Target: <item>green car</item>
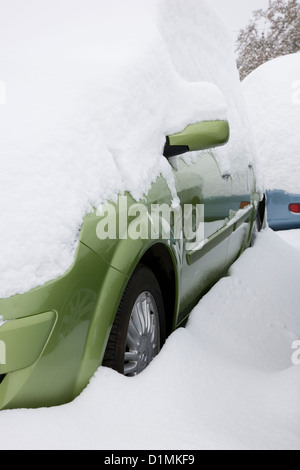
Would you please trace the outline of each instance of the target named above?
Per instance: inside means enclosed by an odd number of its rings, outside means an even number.
[[[29,292],[0,300],[0,409],[49,406],[64,404],[74,399],[87,385],[98,367],[102,364],[130,377],[142,372],[159,352],[168,336],[177,328],[184,325],[191,310],[214,283],[227,273],[230,266],[250,244],[256,230],[260,228],[264,217],[264,204],[256,189],[254,169],[247,165],[237,179],[231,174],[222,175],[215,157],[210,149],[226,144],[229,139],[229,125],[225,120],[190,125],[181,133],[167,137],[164,154],[172,166],[178,197],[177,205],[165,179],[161,177],[153,184],[145,200],[136,202],[128,193],[119,197],[119,201],[96,209],[85,217],[80,234],[80,240],[72,268],[61,277]],[[188,162],[184,154],[191,151],[201,151]]]

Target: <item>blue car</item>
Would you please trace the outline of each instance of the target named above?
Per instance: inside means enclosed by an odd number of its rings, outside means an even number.
[[[278,190],[272,191],[267,191],[266,195],[267,199],[267,209],[268,223],[271,228],[276,231],[283,230],[300,229],[300,194],[290,194],[284,191]]]

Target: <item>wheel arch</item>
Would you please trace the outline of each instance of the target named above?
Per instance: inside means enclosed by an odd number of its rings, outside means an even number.
[[[91,376],[99,366],[104,355],[112,325],[120,302],[129,280],[139,264],[143,264],[150,268],[156,277],[161,288],[165,310],[166,330],[166,336],[170,335],[175,326],[178,298],[178,287],[176,263],[175,257],[168,246],[160,242],[149,247],[146,251],[141,253],[128,268],[126,275],[110,266],[102,286],[95,313],[90,323],[86,339],[86,344],[76,382],[74,385],[74,397],[78,395],[86,385],[87,381],[87,377]],[[103,323],[103,318],[101,313],[107,306],[112,311],[110,316],[105,315],[105,326]],[[112,286],[118,290],[117,296],[112,296]],[[127,261],[130,259],[129,254],[133,252],[124,250],[128,257]]]
[[[166,329],[166,334],[167,338],[171,334],[175,327],[177,306],[178,302],[178,287],[177,272],[174,261],[170,252],[166,246],[160,242],[151,246],[139,261],[150,268],[158,280],[163,298],[165,311]]]

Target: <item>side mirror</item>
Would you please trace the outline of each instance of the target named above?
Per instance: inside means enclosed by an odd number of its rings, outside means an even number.
[[[163,155],[168,158],[191,151],[199,151],[214,148],[225,145],[229,141],[230,135],[230,129],[228,121],[206,121],[190,125],[180,133],[172,135],[167,137]]]

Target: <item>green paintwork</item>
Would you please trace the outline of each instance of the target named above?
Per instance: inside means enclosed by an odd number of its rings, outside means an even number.
[[[174,279],[174,290],[163,293],[168,301],[173,296],[173,308],[170,320],[170,331],[184,323],[190,311],[209,288],[223,275],[227,272],[229,267],[249,244],[259,196],[256,191],[254,171],[245,164],[243,172],[236,175],[223,177],[212,152],[208,151],[200,154],[193,164],[187,164],[181,157],[172,169],[180,204],[205,204],[205,237],[209,242],[191,253],[185,249],[185,240],[142,239],[132,240],[121,230],[115,240],[100,240],[97,235],[98,224],[107,216],[104,211],[100,217],[96,209],[85,217],[82,226],[76,254],[73,265],[63,276],[24,294],[0,300],[0,314],[6,322],[0,328],[0,340],[6,344],[6,364],[0,364],[0,409],[59,405],[71,401],[84,389],[102,361],[113,321],[128,281],[140,261],[151,263],[154,268],[160,260],[160,270],[168,265],[167,277]],[[149,215],[152,204],[172,204],[172,196],[168,185],[163,177],[159,177],[147,194],[143,203],[148,210],[141,218],[141,223],[149,227]],[[127,193],[127,200],[121,195],[114,207],[119,220],[127,221],[127,210],[137,202]],[[243,212],[239,218],[230,224],[231,217],[238,212],[243,201],[250,201],[252,205],[247,213]],[[159,253],[159,258],[151,258],[152,253]],[[130,216],[127,223],[133,223],[135,218]]]
[[[1,329],[1,339],[6,346],[6,352],[7,362],[0,364],[0,375],[26,368],[36,362],[39,358],[45,346],[53,328],[56,320],[56,312],[47,312],[42,314],[16,320],[6,322]]]
[[[42,312],[55,312],[56,323],[45,345],[45,333],[42,329],[26,344],[28,357],[36,358],[35,362],[27,368],[8,373],[0,386],[0,408],[34,407],[56,405],[70,401],[85,387],[102,360],[109,331],[123,291],[127,282],[127,277],[109,266],[97,255],[80,242],[73,266],[64,276],[41,287],[24,294],[0,301],[0,314],[7,320],[15,320],[11,324],[24,320],[24,325]],[[0,340],[4,340],[7,322],[0,329]],[[16,351],[20,348],[19,341],[21,333],[19,329],[15,344]],[[42,355],[38,358],[38,345],[45,346]],[[10,358],[7,350],[7,363],[10,364]]]
[[[194,250],[187,253],[187,261],[189,265],[194,264],[214,249],[220,244],[231,236],[246,220],[252,216],[253,212],[253,205],[251,204],[240,218],[232,224],[232,220],[228,219],[228,223],[221,228],[207,239],[201,246]],[[232,214],[235,215],[235,213]]]
[[[230,133],[229,123],[226,121],[207,121],[203,122],[190,125],[182,132],[169,136],[169,144],[172,146],[187,146],[190,151],[198,151],[218,147],[224,145],[229,141]]]

